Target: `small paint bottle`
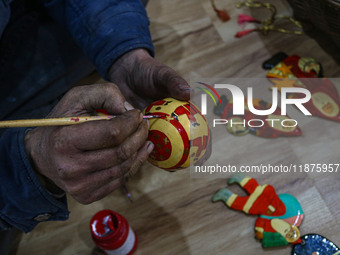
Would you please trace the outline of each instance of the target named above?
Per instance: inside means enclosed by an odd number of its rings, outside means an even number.
[[[91,220],[90,224],[90,228],[93,240],[97,246],[101,249],[106,252],[107,255],[132,255],[136,249],[137,243],[137,237],[125,218],[121,215],[111,210],[102,210],[95,214]]]

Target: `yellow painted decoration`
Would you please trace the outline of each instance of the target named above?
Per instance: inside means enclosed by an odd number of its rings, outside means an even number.
[[[226,203],[228,207],[229,206],[230,207],[234,202],[237,197],[237,195],[236,194],[232,194],[229,198]]]
[[[254,203],[257,199],[263,192],[267,185],[266,184],[264,185],[258,186],[254,191],[249,197],[243,208],[243,210],[245,213],[249,213],[250,208],[252,207]]]
[[[240,182],[240,186],[243,187],[247,184],[250,179],[251,181],[251,178],[250,177],[247,177],[243,178],[244,179]]]
[[[293,243],[297,241],[300,237],[300,233],[299,229],[295,226],[291,225],[285,221],[281,219],[272,219],[271,221],[271,225],[273,228],[275,230],[282,235],[286,239],[288,243]]]
[[[306,73],[311,73],[309,72],[315,71],[316,74],[319,74],[321,70],[320,62],[319,64],[315,59],[307,57],[303,57],[305,58],[300,58],[298,62],[298,65],[301,70]]]

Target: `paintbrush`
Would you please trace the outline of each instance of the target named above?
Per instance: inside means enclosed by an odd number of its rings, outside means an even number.
[[[90,116],[68,117],[58,118],[36,119],[28,119],[18,120],[0,121],[0,128],[23,127],[33,127],[50,126],[54,126],[73,125],[82,123],[90,121],[103,120],[109,120],[118,116],[116,115],[102,115],[98,116]],[[123,191],[129,200],[132,203],[132,197],[126,186],[125,180],[121,187]],[[166,115],[145,115],[142,119],[146,119],[159,118],[166,117]]]
[[[28,119],[16,120],[0,121],[0,128],[23,127],[31,127],[52,126],[58,126],[71,125],[83,123],[88,121],[105,120],[109,120],[114,118],[118,116],[116,115],[101,115],[99,116],[89,116],[67,117],[57,118],[35,119]],[[162,118],[167,116],[165,115],[147,115],[142,117],[144,118],[142,119]]]
[[[33,127],[50,126],[54,126],[73,125],[82,123],[90,121],[103,120],[109,120],[118,116],[116,115],[102,115],[98,116],[90,116],[68,117],[59,118],[37,119],[28,119],[18,120],[0,121],[0,128],[23,127]],[[132,203],[132,197],[126,186],[125,180],[121,187],[123,191],[129,200]],[[159,118],[166,117],[166,115],[147,115],[142,118],[146,119]]]
[[[131,193],[130,193],[128,189],[125,181],[121,184],[121,188],[123,192],[131,203],[133,202]]]

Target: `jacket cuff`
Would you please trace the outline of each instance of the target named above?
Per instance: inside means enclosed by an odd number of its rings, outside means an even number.
[[[31,231],[38,223],[43,221],[62,220],[68,219],[69,213],[67,207],[66,195],[59,199],[54,197],[44,189],[30,164],[24,145],[24,139],[26,128],[16,128],[5,131],[1,137],[0,146],[0,181],[1,185],[0,190],[0,216],[2,220],[13,226],[26,232]]]

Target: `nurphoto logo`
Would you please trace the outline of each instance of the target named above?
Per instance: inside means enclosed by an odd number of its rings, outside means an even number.
[[[247,87],[247,101],[245,100],[245,96],[242,90],[238,86],[230,84],[215,84],[214,87],[204,83],[198,82],[207,87],[214,92],[222,106],[222,101],[216,89],[227,89],[232,94],[233,110],[233,115],[236,116],[245,114],[245,108],[255,115],[260,116],[272,115],[276,110],[278,106],[278,89],[275,87],[272,88],[272,103],[270,108],[260,110],[255,108],[253,102],[253,87]],[[302,105],[311,99],[311,95],[310,91],[304,88],[292,87],[283,87],[281,90],[281,115],[287,115],[287,105],[295,105],[304,115],[308,116],[313,115]],[[264,119],[273,127],[275,122],[281,122],[282,127],[294,127],[298,124],[296,120],[292,119],[277,119],[269,118],[271,119]],[[216,105],[217,105],[216,101],[211,93],[207,89],[199,88],[207,93],[201,94],[201,111],[203,115],[207,115],[207,94],[211,97]],[[229,125],[241,125],[245,126],[247,121],[236,122],[231,122],[234,120],[220,119],[213,119],[213,127],[220,124],[227,124],[229,121]],[[250,119],[247,123],[249,127],[260,127],[264,125],[264,121],[261,119]],[[298,98],[289,98],[288,94],[297,93],[302,95]]]

